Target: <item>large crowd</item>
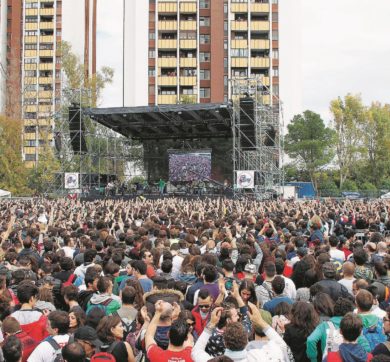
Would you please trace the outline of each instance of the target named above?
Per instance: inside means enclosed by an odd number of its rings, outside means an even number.
[[[280,200],[268,201],[216,199],[191,200],[172,198],[149,200],[143,198],[132,200],[105,200],[87,201],[59,199],[8,200],[0,202],[0,361],[17,362],[149,361],[154,362],[258,361],[309,362],[324,361],[365,362],[390,361],[390,260],[388,252],[390,224],[389,214],[390,202],[377,200],[368,201],[332,200],[291,201]]]
[[[184,181],[188,182],[191,181],[197,181],[206,180],[210,178],[211,174],[211,154],[199,154],[195,153],[175,154],[173,153],[169,155],[169,178],[171,182]]]

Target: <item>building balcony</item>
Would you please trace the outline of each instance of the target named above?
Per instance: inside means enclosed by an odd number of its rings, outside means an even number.
[[[236,48],[244,49],[248,48],[248,41],[247,39],[243,39],[241,40],[232,40],[231,43],[231,48],[237,49]]]
[[[270,10],[270,7],[268,3],[252,3],[251,6],[251,13],[255,13],[268,14]]]
[[[23,125],[26,126],[35,126],[37,124],[37,120],[35,119],[24,119],[23,121]],[[35,135],[35,132],[34,133]]]
[[[158,5],[158,13],[168,13],[166,14],[173,13],[177,13],[177,4],[178,3],[170,1],[172,2],[159,2]]]
[[[40,36],[40,43],[53,43],[55,42],[54,37],[53,35],[48,35],[46,36]]]
[[[193,67],[193,68],[197,66],[197,59],[195,58],[180,58],[180,67]]]
[[[54,50],[40,50],[39,52],[39,56],[42,57],[53,57],[54,55]]]
[[[39,84],[52,84],[53,82],[53,78],[51,77],[39,77]]]
[[[31,44],[37,43],[38,37],[36,36],[25,36],[24,38],[24,42],[28,44],[30,44],[33,43]]]
[[[52,91],[39,91],[38,96],[41,99],[51,99],[52,97]]]
[[[254,31],[269,31],[270,29],[270,23],[267,21],[252,21],[251,24],[251,30]]]
[[[175,76],[159,76],[158,79],[158,85],[163,86],[176,86],[177,84],[177,77]]]
[[[248,58],[244,57],[234,57],[236,58],[231,58],[231,66],[234,67],[244,68],[248,67]]]
[[[39,70],[53,70],[53,65],[54,67],[53,63],[40,63],[39,66]]]
[[[41,3],[54,3],[54,0],[40,0]],[[35,1],[30,1],[33,2]]]
[[[269,40],[259,39],[252,39],[251,42],[251,49],[270,49],[270,42]]]
[[[27,91],[29,92],[24,92],[23,94],[24,98],[36,98],[37,94],[37,92],[33,91]]]
[[[177,104],[177,95],[158,95],[158,104]]]
[[[53,8],[41,8],[39,14],[45,16],[50,15],[54,16],[55,14],[55,9]]]
[[[194,13],[194,15],[197,11],[197,4],[194,0],[194,2],[181,2],[180,5],[180,13]]]
[[[248,29],[248,22],[246,21],[232,21],[231,24],[231,30],[234,31],[247,31]]]
[[[45,29],[43,30],[50,29],[54,29],[54,25],[55,26],[54,22],[40,22],[40,29]]]
[[[25,16],[34,16],[38,15],[38,9],[25,9]]]
[[[175,39],[159,39],[158,42],[158,48],[161,49],[176,49],[177,47],[177,40]]]
[[[184,103],[182,104],[188,103],[186,104],[193,103],[197,103],[197,95],[195,94],[180,94],[179,101],[179,103]]]
[[[176,31],[177,29],[177,21],[165,21],[163,20],[158,22],[158,30],[172,31]]]
[[[251,58],[251,67],[254,68],[269,68],[270,62],[268,57],[260,57],[258,58]]]
[[[31,133],[23,133],[23,139],[26,140],[34,140],[36,139],[35,135],[36,136],[35,132]]]
[[[196,49],[197,47],[197,41],[194,39],[184,39],[180,40],[180,48],[183,49]]]
[[[24,55],[26,57],[36,57],[37,55],[37,50],[25,50]]]
[[[24,107],[24,112],[37,112],[37,105],[27,105],[25,106]]]
[[[24,69],[27,70],[36,70],[37,68],[37,64],[24,64]]]
[[[270,95],[263,95],[262,98],[262,103],[266,105],[270,105],[271,103],[271,99]]]
[[[25,30],[29,31],[30,30],[37,30],[38,28],[38,23],[36,22],[32,23],[25,23]]]
[[[230,8],[232,13],[247,13],[248,11],[248,4],[246,3],[236,3],[232,2]]]
[[[36,84],[37,82],[37,78],[35,77],[24,77],[23,82],[24,80],[24,84],[25,86],[27,85]]]
[[[39,105],[39,109],[38,107],[39,112],[45,112],[43,113],[52,112],[52,106],[50,105]]]
[[[175,57],[173,58],[159,58],[158,61],[158,65],[161,69],[161,67],[176,68],[177,66],[177,58]]]
[[[181,76],[180,79],[180,85],[183,86],[195,86],[197,83],[197,77],[195,76]]]
[[[197,22],[195,21],[180,21],[180,30],[184,31],[185,30],[190,30],[195,31],[197,28]]]

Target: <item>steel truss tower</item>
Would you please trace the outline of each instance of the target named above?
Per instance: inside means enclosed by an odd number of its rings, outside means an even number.
[[[47,191],[52,193],[64,195],[73,191],[65,189],[64,184],[65,172],[79,172],[79,192],[86,194],[95,189],[97,193],[107,182],[107,178],[124,181],[130,177],[129,164],[134,161],[132,141],[105,127],[84,115],[83,108],[90,106],[90,91],[86,89],[68,90],[66,96],[71,106],[65,108],[55,116],[54,136],[56,155],[59,161],[60,168],[53,183]]]
[[[255,185],[254,189],[246,190],[240,190],[235,187],[235,192],[238,193],[253,194],[256,198],[261,199],[271,198],[275,191],[280,192],[284,182],[283,161],[283,147],[282,143],[283,137],[282,110],[278,99],[278,105],[273,106],[265,105],[262,100],[264,96],[269,96],[270,92],[268,88],[264,86],[261,78],[236,78],[231,80],[232,97],[233,107],[232,123],[233,137],[233,175],[234,185],[237,185],[237,171],[244,170],[251,170],[255,171]],[[243,98],[248,99],[253,99],[253,112],[248,112],[247,108],[244,109],[241,102]],[[254,131],[254,135],[248,133],[248,122]]]

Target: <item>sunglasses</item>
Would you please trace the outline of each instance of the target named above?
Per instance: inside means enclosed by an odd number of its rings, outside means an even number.
[[[202,309],[209,309],[210,307],[210,305],[199,305],[199,308]]]

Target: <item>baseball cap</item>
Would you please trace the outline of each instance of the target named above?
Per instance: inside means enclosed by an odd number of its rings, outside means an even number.
[[[99,339],[96,332],[92,327],[88,326],[82,326],[75,331],[74,338],[76,340],[81,340],[91,342],[95,347],[99,347],[103,344]]]

